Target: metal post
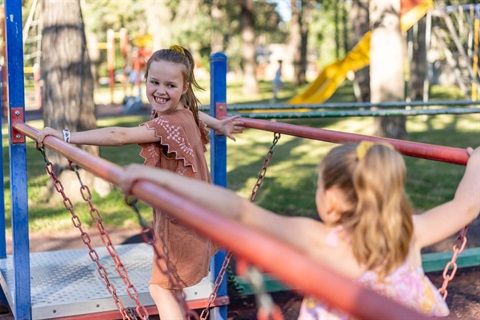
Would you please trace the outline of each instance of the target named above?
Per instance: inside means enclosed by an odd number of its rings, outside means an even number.
[[[6,229],[5,214],[5,204],[4,191],[0,195],[0,259],[6,258],[6,232],[5,227]],[[4,162],[3,155],[3,138],[0,144],[0,179],[1,177],[0,184],[3,190],[5,190],[4,183],[4,173],[3,166]],[[3,82],[0,86],[0,109],[4,110],[3,109],[4,105],[3,104],[3,96],[2,92]],[[0,66],[0,75],[3,70],[3,66]],[[3,125],[0,123],[0,129],[2,129]]]
[[[210,100],[210,115],[215,118],[220,118],[226,115],[226,85],[227,57],[222,53],[215,53],[210,56],[210,67],[211,71],[210,84],[211,91]],[[217,185],[227,187],[226,162],[226,137],[223,135],[217,135],[213,129],[210,138],[210,144],[211,174],[213,183]],[[216,254],[213,259],[213,267],[215,278],[221,270],[223,262],[226,256],[226,251],[223,249]],[[214,309],[210,316],[214,319],[227,319],[227,306],[222,306]],[[217,296],[227,296],[227,280],[224,278],[217,292]]]
[[[5,0],[6,55],[7,67],[7,84],[9,111],[9,130],[10,174],[12,230],[13,246],[12,254],[14,269],[14,296],[11,297],[13,301],[13,311],[16,319],[31,319],[31,295],[28,222],[27,172],[26,159],[26,149],[25,136],[14,129],[11,122],[25,122],[24,77],[23,48],[21,32],[22,28],[22,2],[18,0]]]

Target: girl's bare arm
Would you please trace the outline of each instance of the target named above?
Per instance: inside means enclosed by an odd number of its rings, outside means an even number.
[[[134,164],[132,164],[126,167],[126,171],[120,180],[120,185],[124,192],[129,194],[132,187],[138,180],[145,180],[156,184],[163,188],[183,197],[197,204],[214,213],[239,222],[246,226],[253,228],[272,235],[298,248],[303,251],[307,251],[312,248],[312,244],[310,234],[314,234],[312,224],[313,220],[305,218],[294,218],[281,216],[262,208],[239,196],[230,190],[223,188],[194,179],[184,177],[174,173],[156,168]]]
[[[431,245],[444,239],[457,232],[479,216],[480,208],[480,147],[476,149],[468,148],[467,151],[470,156],[463,178],[460,182],[453,199],[448,202],[429,210],[422,214],[414,216],[415,234],[417,244],[420,248]]]
[[[102,146],[119,146],[123,145],[145,143],[158,141],[160,139],[154,135],[154,130],[150,130],[143,126],[139,126],[137,127],[108,127],[84,131],[70,133],[70,143],[75,144],[93,145]],[[61,140],[65,139],[61,131],[48,127],[43,128],[45,129],[40,130],[37,136],[37,140],[40,144],[48,136],[54,136]]]

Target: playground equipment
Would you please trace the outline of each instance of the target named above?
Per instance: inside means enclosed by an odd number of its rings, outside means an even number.
[[[432,115],[447,114],[469,114],[480,113],[480,108],[474,106],[480,105],[480,101],[460,101],[429,101],[425,102],[419,101],[404,102],[362,103],[334,103],[312,104],[307,105],[301,104],[297,105],[279,104],[274,106],[267,104],[229,105],[229,115],[240,115],[244,117],[260,119],[279,119],[302,118],[329,118],[350,117],[354,116],[371,117],[398,116]],[[203,107],[201,111],[208,111],[208,108]]]
[[[459,6],[457,10],[462,10],[468,13],[468,10],[475,11],[474,16],[475,22],[471,21],[471,25],[474,25],[474,29],[470,30],[469,43],[469,54],[467,55],[449,17],[446,13],[454,10],[454,7],[448,7],[443,10],[438,9],[434,10],[433,0],[418,0],[414,1],[403,1],[400,16],[401,30],[404,32],[409,29],[427,14],[429,24],[431,24],[431,14],[444,20],[448,28],[449,33],[455,41],[455,46],[464,61],[462,64],[467,68],[471,85],[471,96],[472,100],[476,100],[478,93],[478,39],[480,12],[480,5]],[[345,57],[326,66],[312,83],[300,94],[289,101],[289,104],[321,103],[327,100],[344,81],[348,72],[357,71],[366,66],[370,63],[370,33],[369,31]],[[441,48],[446,54],[448,63],[455,71],[458,84],[467,97],[467,86],[463,77],[460,73],[460,67],[452,53],[448,51],[447,45],[443,44],[445,35],[440,33],[437,29],[433,29],[438,40],[442,44]],[[430,28],[426,30],[430,36]],[[472,63],[468,62],[472,59]]]
[[[357,316],[372,319],[401,319],[413,317],[419,320],[421,316],[355,284],[335,274],[269,237],[252,230],[242,228],[228,220],[218,219],[205,210],[147,182],[139,182],[132,191],[137,198],[169,212],[176,218],[224,245],[251,264],[258,265],[284,283],[302,292],[323,298],[333,305]],[[75,270],[88,270],[88,252],[81,258],[81,252],[61,252],[66,258],[55,264],[56,274],[52,276],[56,282],[47,284],[56,292],[61,291],[64,297],[74,298],[66,289],[74,289],[84,301],[78,304],[72,303],[66,308],[54,304],[49,293],[39,305],[37,297],[50,292],[37,287],[45,272],[60,254],[55,252],[28,254],[28,243],[23,240],[29,237],[24,225],[17,225],[19,216],[26,218],[26,203],[25,155],[17,150],[25,147],[25,135],[36,138],[36,130],[24,124],[23,108],[10,106],[11,130],[11,172],[15,174],[11,176],[12,190],[14,242],[14,253],[5,260],[1,283],[8,302],[17,317],[22,316],[35,318],[47,311],[50,319],[70,311],[70,318],[106,318],[119,314],[109,298],[96,299],[91,292],[87,295],[67,281],[75,280],[69,276],[74,275],[80,288],[91,287],[90,281],[98,282],[90,265],[90,273],[80,274]],[[362,140],[388,141],[404,154],[460,164],[466,164],[467,156],[464,150],[343,133],[250,119],[243,119],[244,127],[259,129],[337,143]],[[46,138],[45,144],[96,175],[117,185],[122,168],[102,159],[94,157],[75,147],[53,138]],[[221,54],[211,56],[212,116],[221,117],[226,113],[226,57]],[[226,137],[212,134],[211,139],[212,178],[216,184],[226,186]],[[149,258],[147,253],[139,256],[132,253],[149,248],[141,247],[120,246],[117,251],[123,258],[125,267],[129,267],[129,276],[139,292],[139,301],[143,304],[147,298],[136,275],[141,278],[145,276],[142,265],[129,265],[130,259],[138,261]],[[220,305],[228,303],[228,296],[219,289]],[[290,257],[278,264],[277,257]],[[99,249],[101,259],[109,254]],[[58,276],[64,268],[68,270],[62,278]],[[206,287],[211,290],[211,282],[207,281]],[[227,234],[216,230],[228,230]],[[340,286],[343,290],[338,294]]]
[[[4,211],[0,216],[0,258],[2,302],[10,306],[16,318],[27,319],[39,317],[40,312],[48,312],[48,318],[67,317],[65,308],[59,307],[46,289],[37,287],[46,277],[46,272],[61,283],[46,284],[56,292],[61,291],[63,297],[74,297],[66,288],[79,291],[77,287],[68,284],[68,280],[77,279],[82,288],[91,288],[91,282],[99,280],[90,275],[84,276],[77,271],[87,269],[88,253],[82,259],[77,253],[48,253],[30,254],[28,238],[28,209],[25,135],[35,137],[37,131],[25,124],[25,108],[23,80],[23,62],[15,63],[8,59],[8,85],[17,89],[8,91],[9,120],[10,182],[12,210],[13,255],[6,256]],[[377,294],[359,286],[341,277],[267,236],[220,219],[216,219],[204,209],[146,182],[139,182],[132,191],[135,196],[149,204],[169,211],[175,217],[226,246],[249,262],[277,275],[279,279],[306,293],[323,298],[331,304],[360,317],[372,319],[400,319],[409,318],[424,319],[420,315]],[[75,147],[50,137],[45,140],[45,145],[53,148],[87,170],[116,185],[123,169],[102,159],[93,157]],[[220,117],[226,115],[226,58],[222,53],[211,56],[211,116]],[[7,57],[23,56],[21,43],[15,35],[21,24],[21,6],[19,1],[7,1],[6,12],[10,18],[6,23]],[[109,306],[92,299],[94,294],[90,291],[79,295],[88,301],[71,305],[68,317],[95,319],[95,314],[104,319],[108,316],[119,316],[114,306],[108,311]],[[226,186],[226,138],[213,133],[211,137],[212,181],[218,185]],[[223,261],[225,254],[221,251],[213,261],[212,274],[219,274],[219,261]],[[121,247],[118,252],[125,255],[123,261],[128,266],[128,252],[138,251],[128,247]],[[221,307],[215,310],[219,317],[226,318],[226,301],[220,301]],[[221,283],[218,293],[218,297],[226,297],[226,283]],[[53,266],[55,273],[51,273],[52,264],[60,254],[64,258]],[[456,156],[456,151],[452,150],[455,161],[462,162],[467,160]],[[278,257],[290,257],[281,264],[276,263]],[[47,299],[35,305],[37,296]],[[250,250],[258,247],[258,243],[264,244],[260,251]],[[252,120],[244,123],[253,127]],[[133,255],[132,260],[144,258]],[[229,233],[216,232],[223,229]],[[342,288],[342,293],[338,293],[338,288]],[[31,266],[41,268],[33,270]]]

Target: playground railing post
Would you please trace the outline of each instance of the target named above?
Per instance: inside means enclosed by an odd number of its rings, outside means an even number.
[[[22,10],[21,1],[11,0],[5,0],[5,20],[6,42],[7,79],[9,118],[10,185],[11,193],[12,243],[12,255],[14,267],[13,280],[14,284],[13,311],[16,319],[31,319],[31,293],[28,219],[27,172],[26,159],[26,149],[25,136],[17,131],[12,126],[12,122],[25,122],[24,77],[23,50],[22,37],[18,35],[18,30],[22,30]]]
[[[226,87],[227,57],[222,53],[215,53],[210,56],[210,87],[211,91],[210,98],[210,115],[215,118],[221,118],[226,116]],[[225,187],[227,186],[226,165],[226,137],[223,135],[217,135],[213,129],[210,136],[210,163],[212,180],[214,184]],[[226,253],[224,248],[214,256],[212,263],[212,267],[215,277],[220,273]],[[216,318],[227,319],[227,306],[222,306],[214,309],[211,317]],[[224,278],[217,292],[217,296],[227,296],[227,282]]]

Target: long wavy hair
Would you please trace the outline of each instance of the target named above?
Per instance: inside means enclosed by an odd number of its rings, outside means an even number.
[[[338,222],[344,229],[350,237],[354,257],[362,265],[366,266],[368,270],[375,270],[382,279],[405,261],[408,255],[413,235],[412,209],[405,193],[405,184],[406,168],[402,156],[396,151],[384,145],[375,144],[359,159],[356,152],[358,144],[350,143],[336,147],[330,151],[319,166],[320,180],[326,190],[335,186],[341,189],[350,205],[348,210],[342,213]]]
[[[173,46],[169,49],[162,49],[154,52],[148,60],[146,66],[145,79],[147,79],[150,66],[152,62],[165,61],[180,64],[183,66],[182,72],[184,80],[184,85],[188,88],[185,94],[182,95],[181,100],[182,103],[191,110],[191,111],[198,126],[199,125],[198,110],[200,103],[194,92],[194,88],[201,91],[205,90],[196,82],[194,71],[195,62],[193,56],[190,51],[183,47],[179,46]],[[171,49],[175,47],[180,49]]]

